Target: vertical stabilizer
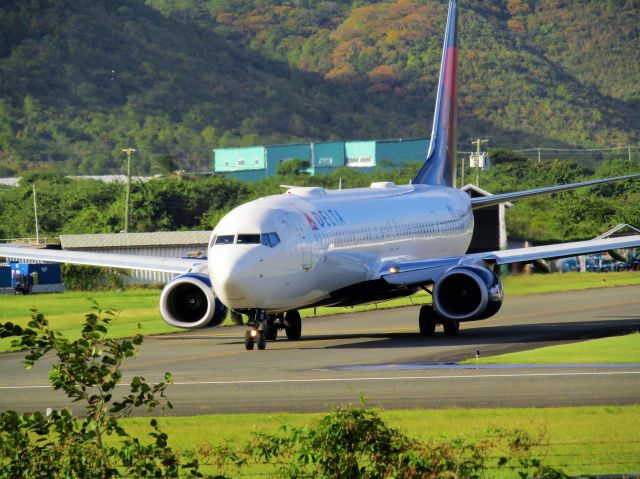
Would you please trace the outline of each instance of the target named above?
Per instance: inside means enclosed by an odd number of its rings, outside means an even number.
[[[456,131],[457,127],[456,116],[457,51],[457,4],[456,0],[450,0],[449,5],[446,30],[442,56],[436,103],[430,143],[425,162],[413,181],[414,184],[431,184],[455,187],[456,177]]]

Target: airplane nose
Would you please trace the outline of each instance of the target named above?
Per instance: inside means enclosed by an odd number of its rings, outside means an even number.
[[[224,256],[215,254],[209,256],[209,272],[213,288],[216,295],[227,307],[234,308],[240,308],[249,307],[250,298],[253,284],[255,281],[255,263],[245,256],[241,255],[225,254]]]

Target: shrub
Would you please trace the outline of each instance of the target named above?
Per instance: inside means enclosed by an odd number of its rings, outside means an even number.
[[[408,478],[447,479],[455,478],[476,479],[486,476],[495,469],[508,469],[522,477],[559,479],[568,477],[561,471],[543,465],[540,460],[532,456],[532,448],[540,445],[540,439],[521,431],[506,432],[498,431],[487,439],[476,443],[460,440],[423,442],[408,437],[398,430],[385,424],[376,409],[340,407],[322,418],[313,428],[294,428],[284,425],[278,434],[255,433],[249,443],[239,447],[229,443],[218,448],[214,453],[218,466],[222,469],[229,464],[241,473],[250,464],[271,464],[275,469],[275,476],[285,478]]]
[[[68,408],[45,415],[37,412],[21,414],[11,410],[0,413],[0,477],[58,478],[67,477],[93,478],[130,477],[178,477],[182,470],[192,477],[201,477],[197,461],[193,460],[182,464],[181,459],[168,445],[167,435],[161,432],[156,420],[151,420],[151,443],[145,444],[125,431],[118,420],[129,415],[135,408],[146,407],[149,412],[157,408],[172,407],[165,395],[166,388],[172,381],[171,375],[165,372],[165,381],[158,384],[148,384],[143,377],[133,377],[128,394],[118,400],[114,399],[114,392],[122,378],[121,368],[124,362],[134,356],[144,339],[139,335],[130,340],[115,341],[107,337],[109,327],[116,314],[110,311],[101,311],[96,303],[86,317],[80,338],[72,342],[51,329],[45,317],[34,309],[27,329],[8,322],[0,325],[0,337],[18,337],[12,342],[15,347],[29,350],[23,363],[29,368],[51,351],[57,358],[49,373],[50,381],[54,389],[63,391],[71,401],[83,403],[84,417],[75,417]]]

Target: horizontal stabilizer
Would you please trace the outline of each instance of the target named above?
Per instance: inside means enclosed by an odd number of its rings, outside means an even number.
[[[493,195],[481,197],[475,197],[471,199],[471,204],[473,209],[477,209],[517,200],[531,197],[539,195],[570,190],[582,187],[635,178],[640,178],[640,174],[633,174],[631,175],[602,179],[570,184],[560,185],[517,192]]]

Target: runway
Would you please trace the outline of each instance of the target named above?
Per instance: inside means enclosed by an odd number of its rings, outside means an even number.
[[[418,306],[339,315],[303,320],[303,339],[289,342],[284,337],[268,344],[267,351],[245,351],[242,327],[219,328],[145,338],[140,355],[125,367],[125,380],[139,374],[151,381],[160,381],[165,371],[172,371],[175,383],[167,392],[175,408],[168,413],[178,415],[247,412],[321,412],[340,404],[357,404],[363,395],[369,405],[387,408],[506,407],[544,407],[578,405],[609,405],[638,404],[640,396],[640,364],[620,365],[536,365],[505,367],[457,367],[454,362],[474,357],[478,349],[483,356],[570,342],[640,329],[640,288],[634,286],[575,292],[515,297],[507,297],[500,314],[488,320],[461,324],[459,337],[449,338],[438,332],[433,338],[422,338],[417,332]],[[62,394],[51,390],[47,380],[48,364],[40,364],[27,372],[21,366],[22,354],[13,353],[0,355],[0,409],[43,410],[69,405]]]

